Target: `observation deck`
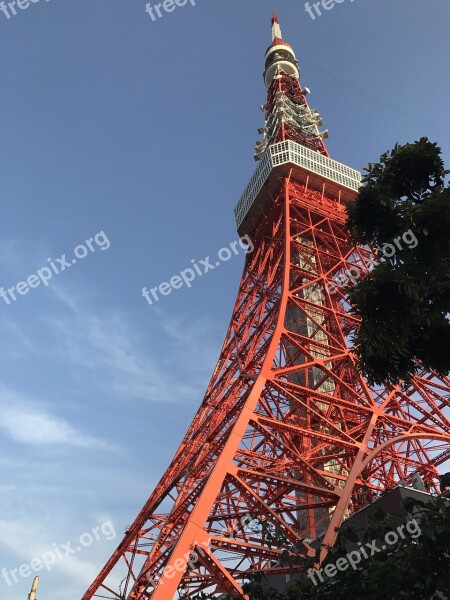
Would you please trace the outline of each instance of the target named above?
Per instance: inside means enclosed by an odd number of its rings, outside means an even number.
[[[307,185],[309,189],[325,193],[328,198],[343,203],[353,200],[361,185],[361,173],[318,152],[308,148],[291,140],[287,140],[271,145],[264,153],[258,166],[234,209],[235,218],[239,235],[252,234],[266,210],[270,205],[283,177],[291,176],[295,182]]]

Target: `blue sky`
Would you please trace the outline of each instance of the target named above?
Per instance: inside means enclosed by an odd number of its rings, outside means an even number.
[[[153,287],[190,266],[191,259],[202,259],[237,239],[232,210],[255,167],[252,149],[264,117],[258,108],[266,100],[262,76],[264,51],[270,42],[271,9],[278,11],[285,38],[294,45],[301,65],[301,82],[311,88],[310,105],[318,108],[330,133],[328,146],[333,158],[360,169],[398,141],[403,143],[427,135],[442,146],[446,163],[450,164],[450,126],[448,122],[449,4],[443,0],[346,0],[314,21],[306,14],[302,1],[250,0],[241,3],[198,0],[153,22],[145,10],[146,0],[42,0],[8,19],[0,12],[1,133],[0,154],[0,285],[8,289],[64,254],[73,258],[73,249],[103,231],[111,246],[99,249],[9,305],[0,298],[0,568],[9,571],[70,540],[75,547],[81,535],[110,520],[119,534],[115,540],[105,536],[41,573],[40,599],[78,599],[112,551],[166,468],[203,396],[227,327],[243,264],[243,251],[209,273],[150,306],[141,295],[142,286]],[[20,577],[11,587],[0,577],[0,598],[25,600],[32,579]]]

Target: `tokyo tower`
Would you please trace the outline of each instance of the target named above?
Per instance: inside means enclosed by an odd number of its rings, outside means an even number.
[[[236,302],[221,353],[206,394],[170,466],[115,551],[82,599],[165,600],[191,598],[203,590],[218,598],[223,594],[243,599],[242,583],[248,572],[263,571],[275,575],[289,572],[280,563],[281,550],[266,541],[270,531],[280,531],[289,543],[303,549],[303,554],[313,556],[315,539],[330,547],[336,539],[335,530],[348,515],[377,499],[382,492],[419,475],[430,488],[437,488],[438,467],[450,458],[450,380],[422,370],[407,383],[391,388],[369,386],[357,367],[350,340],[359,322],[350,312],[344,289],[333,287],[334,277],[352,267],[368,273],[373,256],[370,249],[350,245],[345,227],[345,205],[355,199],[362,180],[359,172],[330,158],[324,142],[327,133],[318,131],[322,121],[317,111],[310,108],[299,79],[299,65],[292,47],[283,39],[276,15],[272,18],[272,42],[266,52],[264,78],[267,91],[265,122],[254,154],[259,163],[235,209],[238,233],[250,236],[255,250],[247,254]]]

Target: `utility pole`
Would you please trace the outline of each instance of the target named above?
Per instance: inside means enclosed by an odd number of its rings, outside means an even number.
[[[36,600],[36,594],[39,582],[39,578],[37,575],[34,579],[30,593],[28,596],[28,600]]]

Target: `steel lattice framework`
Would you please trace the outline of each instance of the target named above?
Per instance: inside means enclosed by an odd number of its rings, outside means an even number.
[[[203,401],[168,470],[125,535],[121,543],[83,598],[168,600],[194,597],[200,590],[245,599],[241,586],[246,573],[261,570],[275,574],[288,572],[279,562],[281,550],[266,542],[270,528],[280,530],[291,544],[300,544],[305,554],[313,555],[314,539],[332,546],[338,527],[345,515],[368,504],[401,479],[409,483],[417,473],[431,486],[437,485],[437,467],[450,457],[450,380],[423,371],[408,383],[391,388],[369,386],[358,370],[349,340],[359,321],[349,313],[345,294],[331,284],[336,273],[357,266],[363,274],[369,271],[374,260],[370,249],[351,246],[345,226],[344,202],[356,197],[355,185],[339,179],[339,163],[330,160],[318,129],[318,113],[310,111],[299,83],[295,55],[281,37],[277,18],[273,18],[273,43],[266,53],[266,83],[269,89],[260,168],[270,170],[264,185],[253,182],[236,208],[239,233],[251,235],[254,251],[248,254],[235,305],[220,357]],[[276,145],[289,142],[284,158],[274,160]],[[352,170],[342,165],[343,176],[352,178]],[[315,167],[308,152],[320,159]],[[294,156],[297,143],[304,149]]]

